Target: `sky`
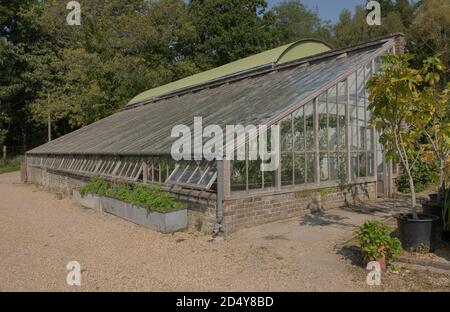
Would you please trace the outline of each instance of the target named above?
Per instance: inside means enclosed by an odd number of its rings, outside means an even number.
[[[301,1],[311,9],[317,10],[321,19],[326,21],[327,19],[333,23],[337,22],[339,20],[339,16],[342,9],[346,8],[354,12],[354,7],[357,5],[363,5],[367,2],[364,0],[303,0]],[[282,0],[267,0],[270,7],[278,3],[282,2]]]

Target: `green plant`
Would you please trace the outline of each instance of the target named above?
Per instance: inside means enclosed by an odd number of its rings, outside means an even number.
[[[7,159],[0,158],[0,174],[2,173],[6,173],[20,170],[20,164],[23,158],[22,156],[16,156],[18,157],[10,158],[5,158]]]
[[[417,219],[415,184],[411,172],[419,158],[421,149],[416,149],[417,142],[421,135],[422,130],[417,125],[420,119],[424,117],[416,112],[416,105],[420,94],[418,89],[422,78],[419,71],[411,67],[410,62],[414,56],[408,54],[402,55],[396,55],[388,54],[382,57],[382,65],[380,73],[373,76],[368,82],[367,87],[372,103],[368,106],[372,113],[371,122],[380,133],[380,142],[385,148],[387,157],[401,163],[408,180],[411,202],[410,207],[413,218]]]
[[[389,261],[400,257],[403,251],[399,239],[390,236],[392,229],[386,225],[378,221],[372,220],[366,220],[363,225],[356,228],[357,239],[365,256],[372,261],[380,258],[384,256],[388,262]]]
[[[111,187],[109,187],[107,182],[103,179],[99,177],[93,177],[90,181],[80,189],[80,194],[83,196],[87,194],[105,195],[122,201],[127,202],[146,209],[150,211],[155,211],[166,212],[174,210],[184,209],[185,205],[178,201],[176,201],[170,193],[162,191],[160,187],[155,185],[149,186],[143,184],[139,184],[132,186],[125,184],[116,184]]]
[[[411,172],[416,190],[418,192],[424,191],[427,187],[439,181],[439,170],[437,162],[425,162],[419,159],[416,164],[416,166],[412,168]],[[399,192],[406,193],[410,192],[408,177],[403,171],[397,178],[397,188]]]
[[[417,252],[421,254],[425,254],[429,253],[430,249],[428,248],[430,247],[425,244],[421,243],[418,247]]]
[[[79,191],[83,198],[86,194],[105,195],[108,189],[108,185],[106,181],[103,179],[97,176],[95,176],[86,184],[82,187],[81,187]]]

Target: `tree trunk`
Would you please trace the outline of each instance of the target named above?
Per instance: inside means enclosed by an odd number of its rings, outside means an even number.
[[[416,206],[416,196],[414,183],[412,175],[408,167],[407,169],[405,169],[407,172],[410,190],[411,208],[411,212],[414,219],[418,219],[417,211]]]
[[[48,142],[52,141],[51,128],[51,117],[49,112],[48,115],[48,121],[47,119],[48,127]]]
[[[26,127],[24,126],[22,126],[22,145],[23,153],[24,155],[27,150],[27,136]]]
[[[441,158],[440,161],[440,166],[439,183],[439,187],[437,197],[438,202],[442,202],[444,200],[445,192],[445,184],[444,180],[445,166],[445,160]]]

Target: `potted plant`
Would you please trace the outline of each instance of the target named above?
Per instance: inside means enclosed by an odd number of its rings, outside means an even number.
[[[428,142],[425,146],[424,159],[429,162],[437,162],[439,165],[439,181],[437,194],[430,194],[430,200],[422,204],[424,213],[429,214],[434,214],[440,217],[442,225],[444,208],[444,198],[446,193],[445,176],[449,169],[447,164],[450,156],[450,103],[449,105],[450,84],[443,83],[441,77],[445,77],[448,71],[444,63],[437,57],[431,57],[425,60],[421,72],[423,79],[419,100],[417,103],[418,114],[422,118],[417,118],[418,126],[422,131]]]
[[[401,242],[397,239],[399,238],[391,237],[390,233],[394,230],[379,221],[371,220],[366,220],[363,225],[356,228],[357,239],[363,252],[365,264],[371,261],[377,261],[382,269],[386,269],[387,265],[392,259],[396,259],[400,257],[402,252]]]
[[[449,188],[446,192],[445,197],[445,202],[443,214],[443,223],[442,240],[448,242],[450,242],[450,190]]]
[[[369,107],[372,112],[371,122],[380,133],[380,141],[386,152],[386,156],[401,163],[402,167],[408,178],[410,193],[410,213],[400,214],[397,218],[401,242],[405,249],[415,250],[422,245],[427,245],[432,252],[435,245],[436,235],[435,221],[439,218],[431,215],[417,213],[416,195],[412,169],[421,156],[422,148],[417,149],[416,145],[422,133],[422,129],[418,125],[423,117],[417,107],[420,96],[419,86],[423,80],[419,71],[410,67],[410,60],[414,57],[410,54],[398,55],[383,55],[381,71],[369,80],[367,87],[372,102]]]

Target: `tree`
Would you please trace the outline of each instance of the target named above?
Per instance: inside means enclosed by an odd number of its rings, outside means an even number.
[[[430,57],[423,62],[421,74],[424,78],[423,86],[420,91],[420,99],[418,103],[419,114],[422,118],[417,119],[418,125],[423,131],[429,143],[426,147],[425,156],[427,160],[432,161],[437,160],[439,163],[439,180],[438,201],[443,201],[445,194],[445,173],[450,170],[447,166],[450,164],[450,83],[442,86],[441,77],[445,76],[448,70],[438,57]]]
[[[197,31],[197,38],[191,45],[191,55],[195,58],[195,62],[203,69],[207,69],[225,64],[250,55],[258,53],[276,46],[278,42],[271,24],[272,20],[271,14],[266,14],[267,4],[265,0],[191,0],[188,6],[188,14]]]
[[[41,85],[39,78],[33,73],[36,67],[41,63],[47,54],[51,53],[52,43],[41,30],[37,21],[39,16],[42,12],[42,2],[29,0],[3,2],[0,6],[1,13],[0,24],[0,39],[3,43],[0,48],[0,99],[1,111],[10,117],[10,128],[8,132],[7,143],[11,145],[22,144],[23,151],[27,150],[29,134],[36,131],[31,131],[34,127],[30,112],[29,107]]]
[[[344,9],[341,13],[339,21],[334,28],[334,45],[338,47],[346,46],[355,44],[370,40],[370,39],[396,32],[404,32],[406,28],[403,23],[401,16],[397,11],[389,11],[383,8],[382,13],[383,13],[380,26],[375,25],[370,27],[367,22],[367,12],[364,7],[356,6],[353,17],[349,10]]]
[[[417,219],[416,202],[416,197],[413,177],[411,171],[421,154],[421,150],[417,151],[415,147],[417,141],[421,135],[421,129],[417,127],[418,121],[422,117],[418,112],[415,105],[419,99],[418,86],[422,79],[418,70],[411,68],[410,61],[413,57],[411,54],[399,55],[389,55],[383,56],[381,71],[370,79],[366,87],[370,93],[369,99],[373,102],[368,106],[373,113],[371,121],[380,133],[380,142],[384,147],[387,152],[387,157],[400,161],[408,177],[411,197],[411,211],[414,218]]]
[[[300,39],[313,38],[327,40],[331,39],[330,27],[323,24],[318,15],[318,13],[310,10],[299,0],[291,0],[282,2],[272,8],[272,12],[274,16],[274,26],[281,44],[286,44]]]
[[[408,34],[409,47],[412,52],[415,53],[418,61],[418,65],[429,56],[439,54],[446,67],[450,67],[450,2],[446,0],[424,0],[419,7],[416,15],[411,24]],[[445,78],[448,82],[448,72],[447,74],[447,78]]]

